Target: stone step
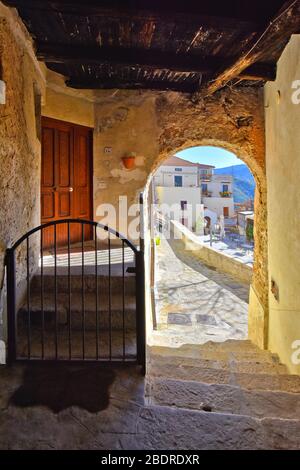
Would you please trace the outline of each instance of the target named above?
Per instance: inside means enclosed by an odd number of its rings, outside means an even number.
[[[85,316],[85,329],[95,329],[96,325],[96,305],[95,294],[90,292],[85,292],[84,298]],[[78,291],[71,294],[71,319],[72,329],[82,329],[82,296]],[[119,295],[114,295],[111,299],[111,325],[113,329],[123,329],[123,298]],[[101,292],[98,298],[98,324],[100,329],[108,328],[110,324],[109,317],[109,302],[107,292],[105,295]],[[136,304],[135,297],[131,295],[125,295],[125,302],[124,317],[126,329],[134,329],[136,326]],[[45,293],[43,302],[46,328],[51,328],[55,322],[55,308],[54,293]],[[58,293],[57,298],[57,314],[58,324],[64,325],[68,324],[69,301],[68,295],[64,293]],[[40,295],[36,293],[31,296],[30,303],[31,323],[36,326],[41,324],[42,315]],[[18,313],[18,323],[27,324],[28,312],[27,305],[25,303]]]
[[[119,275],[110,275],[110,279],[108,275],[98,275],[98,290],[100,295],[103,292],[108,292],[110,284],[111,292],[114,294],[123,292],[123,278]],[[57,291],[63,293],[68,293],[69,287],[69,279],[67,274],[61,274],[57,276]],[[94,274],[85,274],[83,282],[84,290],[87,292],[94,292],[96,288],[96,279]],[[125,289],[126,294],[134,295],[136,290],[135,282],[135,275],[128,274],[124,277]],[[43,274],[43,280],[44,292],[54,292],[55,286],[55,278],[52,272],[51,274]],[[81,274],[71,274],[71,292],[81,292],[82,288],[82,278]],[[32,279],[31,286],[31,293],[40,293],[41,289],[41,276],[37,275]]]
[[[242,389],[236,386],[220,384],[209,384],[191,381],[184,381],[169,379],[156,378],[152,379],[148,379],[146,392],[151,405],[156,404],[181,408],[211,411],[221,413],[241,415],[262,418],[268,417],[272,418],[293,419],[300,419],[300,394],[277,391],[262,391]]]
[[[147,373],[153,377],[169,378],[173,379],[198,381],[209,384],[226,384],[233,385],[250,390],[272,390],[285,391],[291,393],[300,393],[300,376],[296,375],[282,374],[270,374],[258,373],[254,374],[241,372],[237,373],[227,369],[200,368],[191,366],[184,366],[174,367],[173,364],[156,364],[155,362],[149,364],[147,368]]]
[[[270,352],[258,349],[252,349],[234,350],[206,348],[201,346],[194,347],[191,345],[178,348],[170,348],[151,346],[150,350],[152,355],[166,357],[170,357],[170,364],[173,357],[186,357],[193,358],[195,361],[199,359],[220,360],[225,360],[229,361],[234,360],[241,360],[259,362],[279,363],[279,356]]]
[[[151,346],[151,350],[156,353],[169,356],[174,355],[181,355],[177,353],[181,351],[186,355],[190,355],[192,357],[200,351],[210,351],[225,352],[225,351],[233,353],[238,352],[261,352],[262,350],[249,340],[236,340],[231,339],[224,341],[220,342],[212,341],[205,342],[204,344],[186,344],[176,348],[177,347],[155,346]]]
[[[225,450],[229,449],[242,450],[298,450],[300,442],[300,420],[269,418],[260,419],[247,416],[180,409],[163,406],[150,406],[144,408],[140,411],[137,423],[137,437],[138,448],[162,450],[166,449],[189,450]]]
[[[176,368],[190,366],[200,370],[211,369],[213,373],[220,370],[230,371],[232,373],[263,374],[287,374],[287,369],[285,365],[276,362],[274,363],[262,360],[262,363],[258,360],[243,360],[239,358],[233,360],[205,359],[186,357],[179,357],[175,356],[171,357],[156,356],[151,354],[149,364],[154,365],[158,368],[164,365],[168,365],[172,368]]]
[[[105,360],[112,358],[114,360],[123,360],[123,355],[131,361],[136,359],[136,335],[134,330],[127,329],[124,335],[122,331],[115,329],[111,331],[104,329],[100,330],[97,338],[96,332],[91,330],[85,330],[83,337],[82,331],[72,329],[70,337],[68,327],[60,325],[57,330],[57,358],[60,360],[69,360],[70,348],[71,345],[71,359],[83,360],[83,338],[84,340],[85,359],[94,361],[97,357],[97,341],[98,343],[98,358]],[[32,326],[30,338],[30,354],[32,359],[42,359],[42,337],[40,327]],[[51,330],[45,330],[44,335],[44,357],[48,360],[56,360],[56,337],[54,328]],[[28,359],[28,345],[27,328],[21,325],[18,330],[17,353],[18,357]]]

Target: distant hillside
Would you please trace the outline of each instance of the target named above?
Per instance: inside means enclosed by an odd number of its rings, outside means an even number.
[[[247,200],[254,199],[255,186],[255,182],[254,178],[252,174],[246,165],[243,164],[230,167],[215,169],[215,174],[223,174],[232,175],[234,179],[234,202],[238,203],[242,203]]]

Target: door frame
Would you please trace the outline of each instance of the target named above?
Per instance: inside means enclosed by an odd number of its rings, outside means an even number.
[[[61,124],[61,123],[70,125],[71,126],[80,128],[85,129],[89,132],[89,157],[90,161],[89,170],[90,168],[89,175],[90,182],[89,201],[89,207],[91,216],[91,220],[94,220],[94,197],[93,184],[94,164],[93,166],[94,161],[93,142],[93,133],[94,129],[88,126],[81,125],[68,121],[66,121],[42,115],[41,118],[41,130],[44,123],[46,124],[48,123]],[[41,190],[42,176],[40,171],[40,192]],[[42,140],[41,142],[41,163],[42,161]],[[40,221],[42,224],[42,215],[40,209]],[[74,149],[74,135],[72,145]],[[42,164],[41,166],[41,172],[42,170]],[[41,200],[40,203],[41,205]]]

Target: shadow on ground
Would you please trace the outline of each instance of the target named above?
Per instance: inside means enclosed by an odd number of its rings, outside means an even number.
[[[193,269],[203,275],[209,280],[214,282],[219,285],[223,289],[225,289],[230,292],[241,300],[245,302],[249,303],[249,288],[247,284],[235,279],[228,274],[223,273],[219,273],[215,267],[209,266],[198,260],[191,254],[186,250],[184,242],[181,240],[169,239],[167,241],[175,256],[182,262],[192,269]],[[246,292],[246,295],[239,292],[239,287],[243,287]]]
[[[16,406],[21,407],[44,406],[57,413],[69,407],[76,406],[85,409],[90,412],[95,413],[103,410],[107,408],[109,404],[109,390],[116,377],[115,371],[100,366],[90,365],[79,366],[60,364],[54,365],[48,364],[43,366],[33,365],[29,366],[24,370],[23,382],[10,398],[10,403]]]

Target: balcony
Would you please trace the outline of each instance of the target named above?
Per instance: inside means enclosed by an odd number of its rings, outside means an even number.
[[[203,181],[210,181],[212,180],[212,176],[214,175],[211,174],[201,174],[200,176],[200,180]]]
[[[231,198],[232,196],[232,192],[226,191],[222,191],[218,194],[220,194],[220,197],[225,198]]]
[[[202,197],[212,197],[212,191],[202,191]]]

